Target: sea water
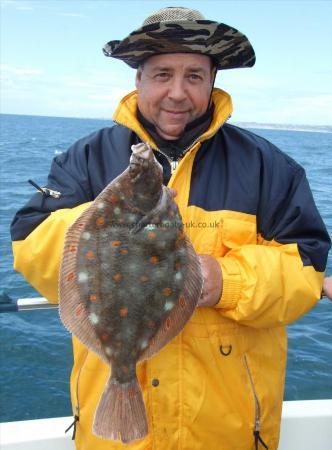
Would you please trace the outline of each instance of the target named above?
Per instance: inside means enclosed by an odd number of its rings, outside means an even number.
[[[72,360],[71,338],[60,322],[56,310],[0,314],[1,337],[0,372],[1,421],[8,421],[71,415],[69,396],[69,379]],[[111,125],[111,121],[101,120],[9,115],[1,115],[0,167],[1,199],[0,245],[1,251],[0,290],[15,299],[39,296],[20,275],[13,270],[9,229],[10,223],[15,213],[36,191],[26,180],[31,179],[43,186],[46,182],[50,164],[54,156],[64,151],[76,140],[96,130]],[[305,316],[289,327],[289,350],[285,396],[285,400],[332,398],[332,303],[324,298]],[[328,229],[332,233],[332,127],[321,127],[318,132],[313,128],[309,130],[257,129],[251,125],[251,130],[269,140],[304,166],[318,207]],[[330,253],[327,272],[332,275],[332,257]]]

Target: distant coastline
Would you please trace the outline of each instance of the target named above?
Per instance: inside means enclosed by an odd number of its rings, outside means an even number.
[[[277,130],[311,132],[328,133],[332,133],[332,126],[328,125],[320,125],[298,124],[291,124],[269,123],[252,122],[232,121],[228,122],[232,124],[243,128],[254,129],[266,129]],[[98,118],[82,117],[73,117],[51,116],[34,115],[20,114],[16,114],[0,113],[0,116],[20,116],[27,117],[54,118],[62,119],[79,120],[87,120],[104,121],[109,123],[113,119],[102,117]]]
[[[286,130],[292,131],[313,132],[328,133],[332,133],[332,126],[324,125],[320,125],[286,124],[260,123],[258,122],[229,122],[235,125],[243,128],[258,129],[268,129],[279,130],[288,131]]]

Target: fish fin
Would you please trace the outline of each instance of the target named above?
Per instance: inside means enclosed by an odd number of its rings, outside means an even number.
[[[82,300],[77,278],[77,263],[78,249],[82,233],[85,229],[96,217],[97,212],[102,210],[101,206],[108,207],[108,220],[113,221],[113,207],[112,196],[119,197],[121,194],[118,187],[124,179],[129,177],[127,169],[104,188],[91,204],[76,220],[68,229],[66,234],[59,276],[58,295],[59,293],[59,313],[62,321],[66,328],[80,340],[83,344],[102,358],[105,362],[109,364],[109,360],[105,354],[100,341],[88,317],[88,312],[84,304],[84,298]]]
[[[111,377],[107,383],[98,405],[95,415],[93,427],[94,434],[104,439],[116,440],[120,440],[124,443],[128,443],[135,440],[144,438],[148,433],[148,427],[145,408],[141,390],[136,377],[133,381],[121,384],[116,381]]]
[[[155,354],[181,332],[193,313],[196,307],[202,291],[203,283],[200,261],[188,237],[185,237],[185,241],[187,249],[187,255],[188,261],[187,272],[185,278],[184,285],[176,305],[170,313],[163,319],[159,328],[155,335],[151,340],[148,347],[142,352],[138,360],[141,361],[149,358]]]
[[[81,234],[85,225],[94,213],[94,209],[91,204],[69,228],[66,235],[59,277],[59,314],[62,321],[66,328],[91,350],[98,354],[105,362],[109,364],[109,362],[101,347],[101,343],[88,317],[88,312],[84,303],[81,297],[77,279],[77,250]]]
[[[159,199],[157,204],[154,208],[141,218],[139,222],[132,228],[131,233],[134,234],[138,232],[147,225],[151,223],[151,221],[163,211],[167,208],[166,207],[167,203],[171,197],[169,190],[166,186],[162,186],[162,192]]]

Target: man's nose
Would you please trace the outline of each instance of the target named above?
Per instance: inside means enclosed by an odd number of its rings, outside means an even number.
[[[168,97],[173,100],[177,102],[180,102],[186,99],[187,96],[186,91],[185,84],[185,80],[181,77],[173,77],[171,82],[169,86]]]

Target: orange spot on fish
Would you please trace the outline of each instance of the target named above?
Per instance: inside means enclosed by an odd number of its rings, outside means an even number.
[[[186,301],[183,295],[181,295],[179,299],[179,303],[182,308],[184,308],[186,305]]]
[[[89,298],[91,302],[96,302],[97,300],[97,295],[93,294],[91,294]]]
[[[104,217],[98,217],[96,220],[96,225],[99,226],[103,226],[105,224],[105,220]]]
[[[114,247],[119,247],[121,244],[121,242],[119,241],[111,241],[111,246]]]
[[[123,373],[127,374],[129,371],[128,367],[126,366],[122,366],[121,368]]]
[[[151,256],[150,258],[150,262],[153,264],[158,264],[159,260],[160,259],[156,256]]]
[[[128,250],[126,249],[121,249],[120,252],[123,256],[124,255],[128,254]]]
[[[171,325],[171,321],[169,317],[168,317],[165,322],[165,329],[167,330],[169,329]]]
[[[122,276],[121,273],[117,273],[112,277],[116,282],[117,280],[117,282],[121,280]]]
[[[90,260],[90,261],[95,259],[95,255],[93,251],[88,251],[85,256],[86,256],[86,259]]]
[[[181,268],[181,263],[180,262],[176,262],[175,265],[175,267],[177,270]]]
[[[70,245],[69,250],[71,252],[75,252],[77,247],[74,245]]]
[[[113,203],[117,202],[119,198],[118,197],[116,194],[112,194],[110,198],[111,202]]]
[[[109,340],[109,335],[107,333],[105,333],[103,334],[102,335],[100,339],[104,342],[107,342],[108,338]]]
[[[67,281],[73,281],[75,279],[75,275],[72,271],[71,273],[69,273],[67,277]]]
[[[172,292],[173,291],[169,288],[165,288],[162,290],[162,294],[165,296],[169,296]]]
[[[156,233],[152,231],[151,231],[149,232],[148,233],[148,239],[152,240],[156,238]]]
[[[149,321],[147,325],[147,327],[151,329],[155,328],[156,325],[154,321]]]
[[[185,239],[185,235],[183,231],[178,231],[177,235],[176,244],[178,245],[182,244]]]
[[[175,243],[175,248],[178,249],[181,247],[181,243],[178,239]]]
[[[131,398],[135,396],[136,392],[134,388],[132,387],[131,386],[128,390],[128,396]]]
[[[149,279],[149,277],[145,275],[144,275],[140,277],[140,281],[143,282],[143,283],[148,281]]]
[[[84,309],[84,305],[82,304],[80,304],[76,307],[75,314],[77,317],[80,316]]]
[[[128,315],[128,308],[126,307],[122,308],[121,308],[119,312],[121,317],[127,317]]]

